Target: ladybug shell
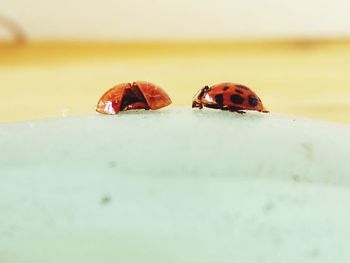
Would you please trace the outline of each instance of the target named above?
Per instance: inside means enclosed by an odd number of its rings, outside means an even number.
[[[204,106],[206,107],[219,109],[226,110],[236,111],[243,110],[254,110],[264,112],[269,112],[264,107],[259,97],[251,90],[247,87],[239,84],[229,83],[222,83],[210,87],[206,86],[199,91],[195,97],[193,103],[193,107],[200,107]]]
[[[171,104],[172,102],[170,98],[166,92],[161,88],[160,87],[148,82],[142,81],[138,81],[133,83],[133,85],[137,85],[143,94],[150,108],[150,109],[154,110],[162,108],[167,106]]]
[[[115,86],[104,93],[98,102],[96,109],[97,112],[104,114],[116,114],[120,111],[132,110],[141,109],[150,109],[155,110],[167,106],[171,104],[171,100],[165,91],[161,88],[151,83],[142,81],[130,83],[122,83]]]

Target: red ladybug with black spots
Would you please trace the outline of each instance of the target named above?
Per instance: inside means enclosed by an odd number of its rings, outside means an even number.
[[[266,113],[270,112],[266,109],[265,109],[260,99],[252,90],[247,87],[243,85],[231,83],[222,83],[210,87],[206,86],[199,90],[193,99],[192,108],[197,108],[202,109],[204,105],[204,107],[217,109],[226,110],[243,114],[247,110],[252,110]]]

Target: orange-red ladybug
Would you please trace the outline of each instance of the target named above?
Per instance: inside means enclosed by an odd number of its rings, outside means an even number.
[[[198,92],[193,99],[192,108],[197,108],[202,109],[203,107],[232,111],[232,112],[245,113],[244,109],[245,110],[253,110],[266,113],[270,111],[265,109],[259,97],[251,90],[247,87],[243,85],[231,83],[222,83],[210,87],[206,86],[200,90]]]
[[[171,104],[171,100],[167,94],[163,89],[156,85],[148,82],[140,81],[130,83],[122,83],[115,86],[103,94],[103,95],[98,102],[96,109],[97,112],[104,114],[116,114],[120,111],[134,110],[138,109],[153,110],[159,109],[168,105]]]

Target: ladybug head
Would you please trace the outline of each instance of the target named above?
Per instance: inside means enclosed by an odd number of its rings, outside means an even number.
[[[192,109],[193,108],[197,107],[202,108],[201,99],[204,95],[205,94],[210,90],[210,87],[209,86],[205,86],[199,90],[195,95],[193,99],[192,105]]]
[[[201,89],[202,93],[208,92],[210,89],[210,87],[208,86],[206,86]]]
[[[208,92],[210,89],[210,87],[209,86],[205,86],[199,90],[195,95],[193,99],[193,100],[197,100],[202,98],[204,94]]]

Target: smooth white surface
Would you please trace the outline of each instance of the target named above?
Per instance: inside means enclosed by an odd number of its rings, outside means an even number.
[[[118,0],[72,0],[68,1],[46,0],[1,0],[1,14],[12,18],[20,24],[28,34],[31,39],[111,39],[115,40],[138,39],[233,39],[247,37],[350,37],[350,31],[350,2],[346,0],[284,0],[267,0],[263,1],[255,0],[211,0],[207,1],[193,0],[156,0],[152,1],[138,0],[130,0],[126,1]]]
[[[7,263],[82,262],[191,262],[348,262],[350,258],[348,238],[350,234],[348,205],[350,201],[350,126],[341,125],[273,114],[249,113],[245,115],[212,110],[192,110],[188,108],[171,108],[153,112],[129,112],[115,116],[96,115],[0,125],[0,260]]]

